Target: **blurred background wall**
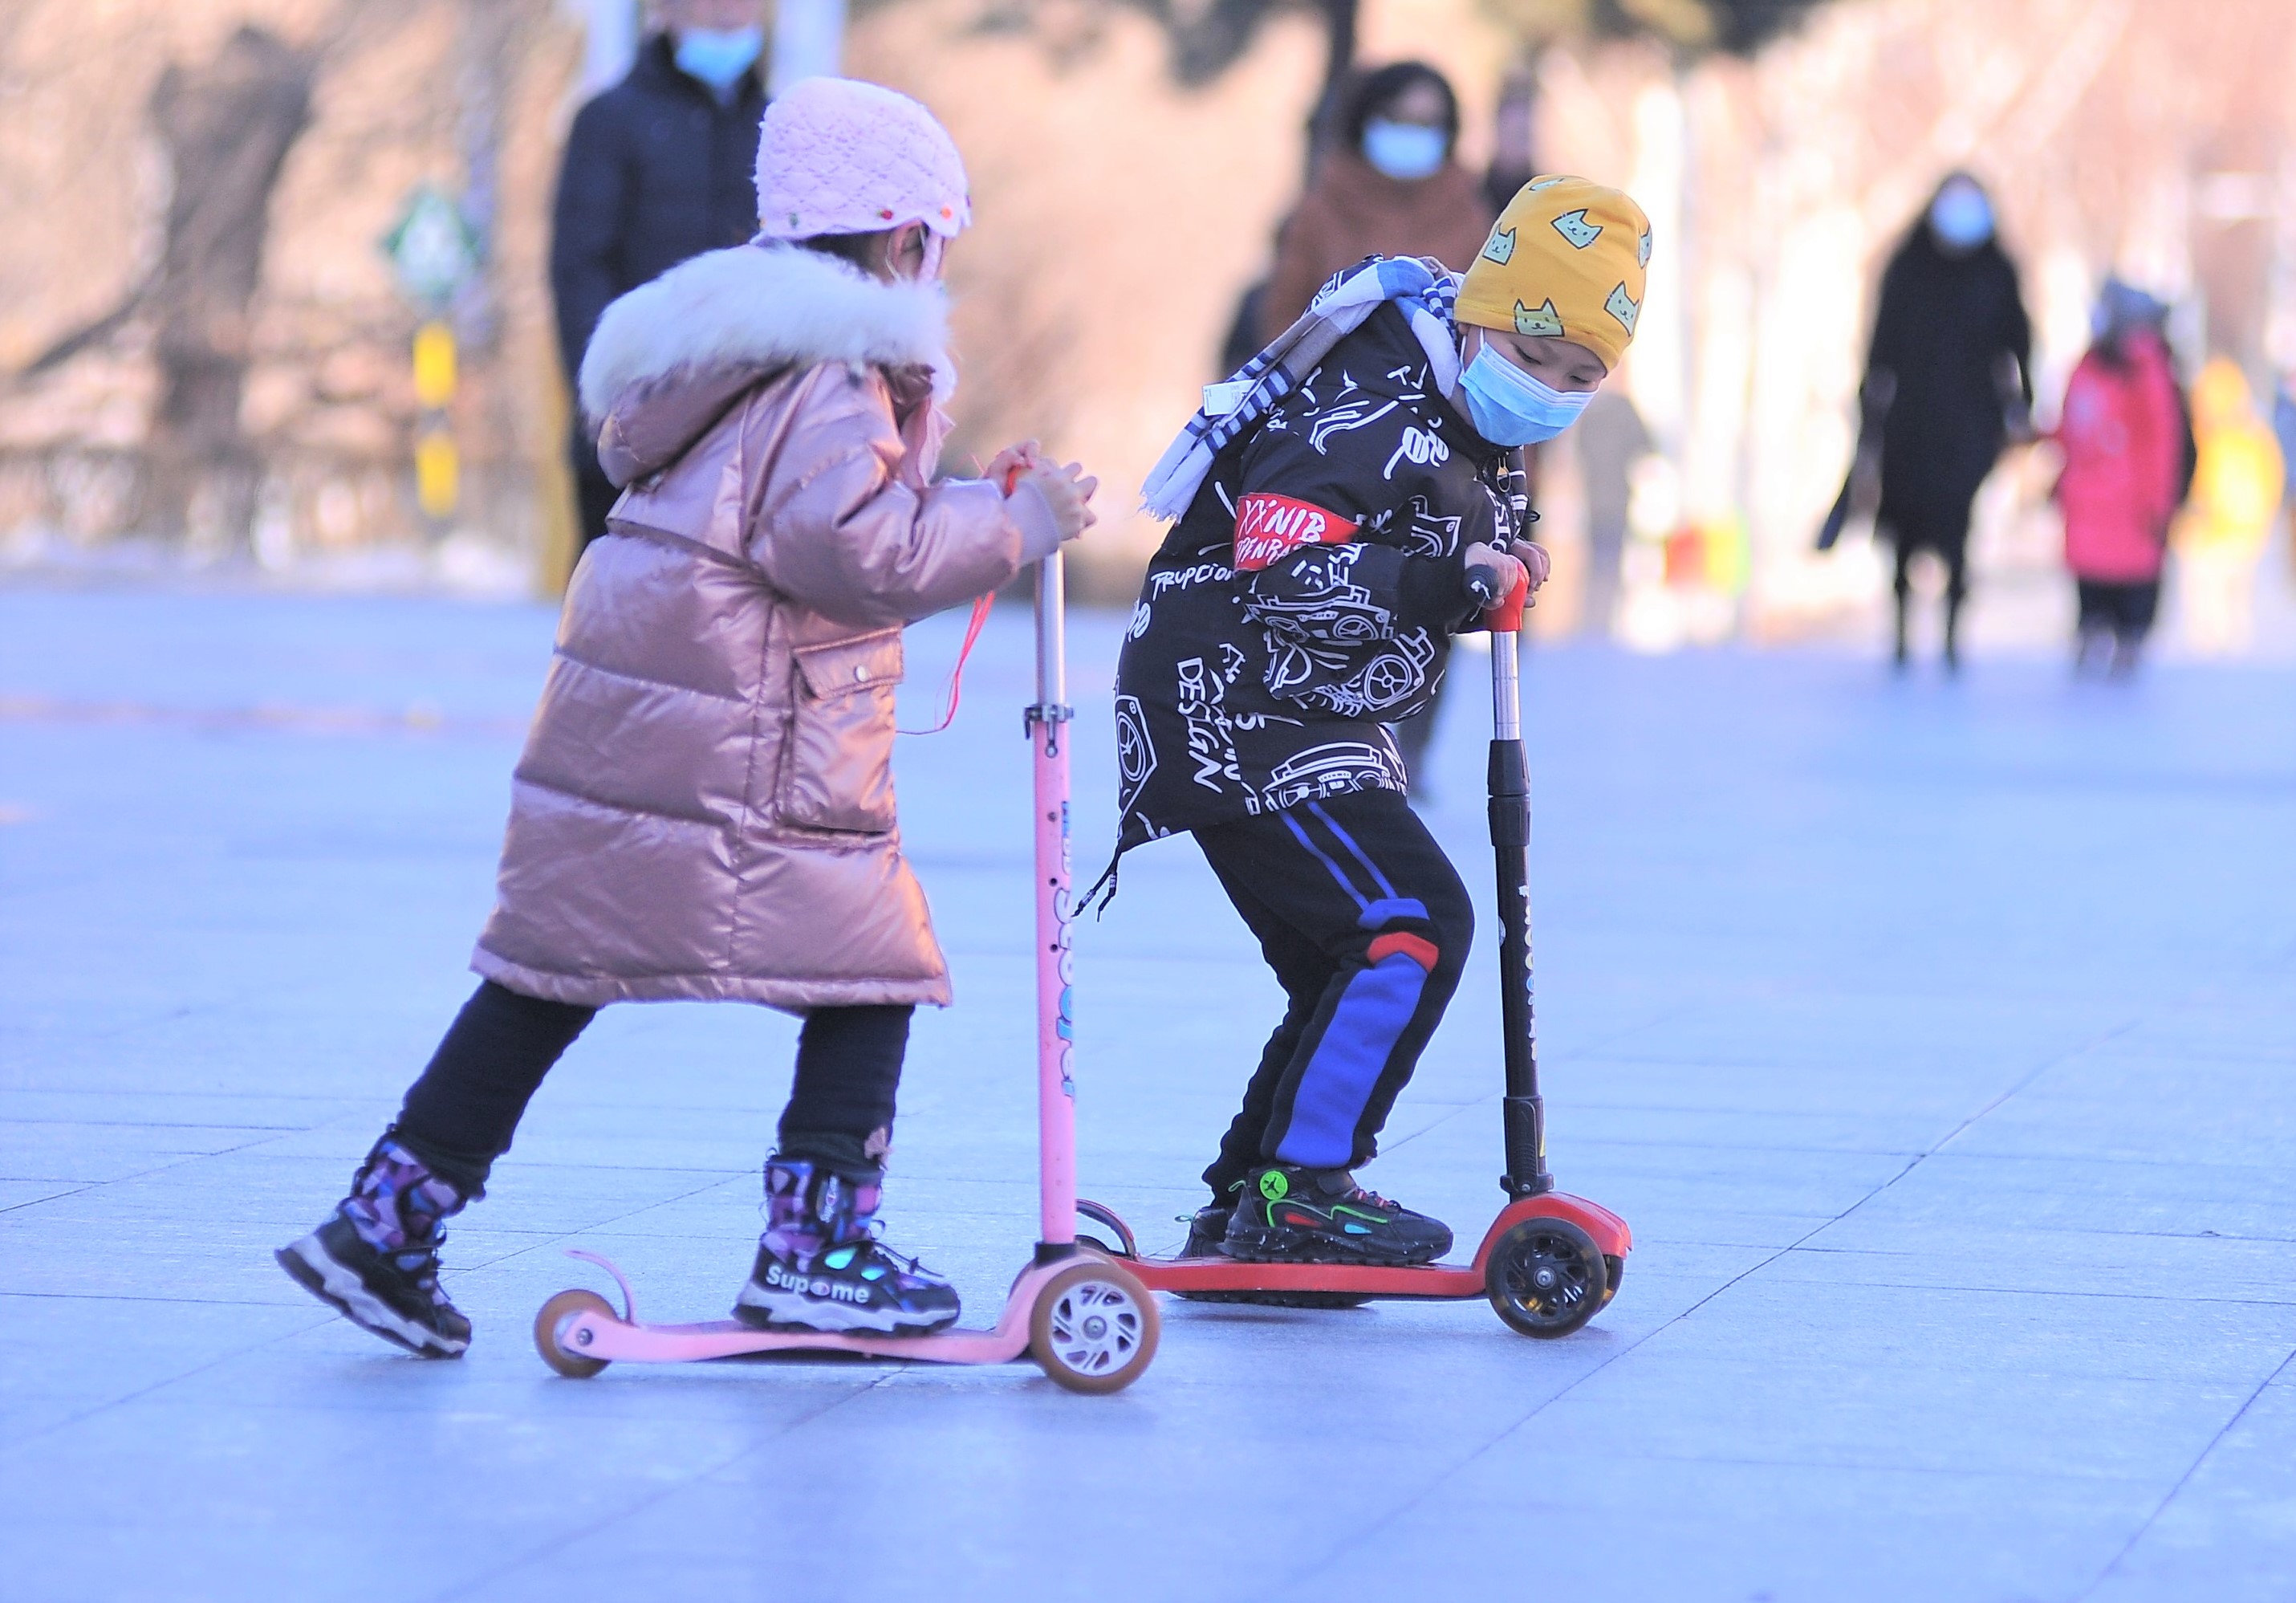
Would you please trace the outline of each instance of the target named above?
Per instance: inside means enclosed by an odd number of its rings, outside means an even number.
[[[1632,188],[1659,229],[1649,306],[1626,382],[1661,448],[1637,481],[1626,635],[1647,647],[1739,635],[1763,642],[1866,629],[1881,592],[1878,563],[1859,541],[1821,559],[1809,539],[1847,465],[1870,297],[1879,267],[1946,169],[1966,165],[1992,185],[2036,320],[2043,417],[2083,347],[2095,285],[2113,267],[2176,300],[2179,356],[2228,353],[2265,383],[2296,358],[2296,7],[2277,0],[873,0],[854,9],[846,69],[918,94],[947,119],[972,166],[979,226],[953,259],[963,382],[953,464],[1030,433],[1103,473],[1111,525],[1080,576],[1089,596],[1124,597],[1158,530],[1124,510],[1138,481],[1214,373],[1220,337],[1298,190],[1336,35],[1365,63],[1416,55],[1443,67],[1463,93],[1467,158],[1488,160],[1502,81],[1528,81],[1538,162]],[[0,542],[12,563],[56,563],[135,549],[154,561],[242,561],[365,581],[554,588],[569,551],[563,379],[555,370],[545,265],[557,152],[574,107],[624,68],[640,24],[627,0],[14,0],[0,15]],[[1975,551],[1996,634],[2061,637],[2066,615],[2043,456],[2013,454],[1981,499]],[[471,243],[473,270],[441,305],[411,297],[382,246],[426,191],[450,204]],[[452,394],[418,383],[412,346],[426,316],[455,334]],[[415,471],[422,440],[444,428],[455,447],[452,509]],[[1545,498],[1568,570],[1575,487],[1560,460]]]

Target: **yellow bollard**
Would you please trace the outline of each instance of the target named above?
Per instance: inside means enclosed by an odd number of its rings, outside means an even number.
[[[459,500],[459,456],[447,414],[456,389],[457,350],[454,333],[447,324],[434,319],[419,325],[413,343],[413,373],[416,398],[425,415],[417,429],[414,458],[418,505],[426,516],[442,522],[455,514]]]
[[[442,410],[451,403],[456,388],[457,351],[452,327],[436,319],[422,324],[415,333],[413,349],[414,380],[418,404],[428,410]]]
[[[457,506],[459,494],[459,458],[452,433],[442,424],[427,428],[418,435],[414,451],[418,504],[425,515],[440,521],[452,516]]]

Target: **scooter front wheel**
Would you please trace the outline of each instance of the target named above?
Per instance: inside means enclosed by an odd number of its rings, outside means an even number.
[[[1603,1254],[1593,1238],[1575,1223],[1558,1218],[1534,1218],[1515,1225],[1494,1245],[1486,1270],[1486,1293],[1496,1314],[1517,1333],[1548,1340],[1570,1334],[1583,1327],[1606,1302],[1608,1274]]]
[[[587,1289],[576,1288],[559,1293],[547,1301],[537,1315],[534,1330],[537,1347],[545,1362],[560,1375],[570,1378],[588,1378],[603,1371],[611,1360],[586,1357],[561,1344],[560,1328],[569,1318],[585,1311],[615,1319],[614,1310],[600,1295]]]
[[[1060,1385],[1082,1393],[1107,1393],[1120,1390],[1144,1372],[1155,1354],[1160,1330],[1160,1314],[1153,1297],[1130,1271],[1112,1262],[1088,1255],[1086,1260],[1060,1270],[1039,1290],[1029,1316],[1030,1350],[1047,1375]]]

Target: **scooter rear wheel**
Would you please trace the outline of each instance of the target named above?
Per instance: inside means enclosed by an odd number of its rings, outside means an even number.
[[[591,1378],[607,1368],[610,1360],[586,1357],[560,1345],[559,1328],[568,1318],[585,1311],[616,1318],[613,1308],[598,1294],[581,1287],[561,1292],[547,1301],[538,1312],[533,1328],[537,1347],[545,1362],[560,1375],[570,1378]]]
[[[1154,1298],[1131,1272],[1116,1263],[1088,1254],[1086,1260],[1058,1271],[1037,1295],[1029,1318],[1030,1350],[1049,1377],[1067,1389],[1087,1393],[1108,1393],[1122,1389],[1147,1369],[1157,1350],[1161,1318]]]
[[[1486,1268],[1486,1291],[1494,1311],[1513,1329],[1526,1336],[1553,1340],[1582,1328],[1605,1303],[1608,1277],[1604,1256],[1593,1238],[1575,1223],[1559,1218],[1535,1218],[1516,1224],[1495,1245]]]

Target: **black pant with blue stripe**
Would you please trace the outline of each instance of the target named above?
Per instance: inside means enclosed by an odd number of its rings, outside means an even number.
[[[1285,1015],[1267,1042],[1238,1114],[1204,1178],[1221,1202],[1250,1169],[1271,1161],[1321,1168],[1350,1168],[1374,1156],[1382,1128],[1456,987],[1471,942],[1473,919],[1468,894],[1447,857],[1398,792],[1367,789],[1193,832],[1215,874],[1254,935],[1289,1000]]]

